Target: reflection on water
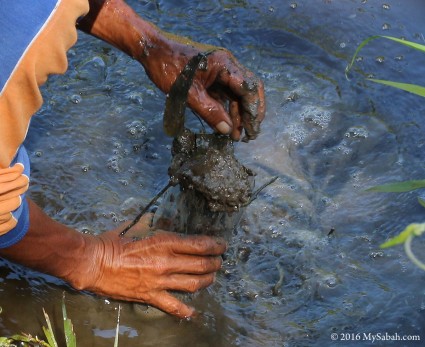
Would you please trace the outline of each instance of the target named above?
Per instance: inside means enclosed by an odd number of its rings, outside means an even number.
[[[202,41],[227,47],[247,66],[262,76],[266,83],[268,114],[260,136],[255,142],[235,146],[239,160],[256,171],[258,186],[276,175],[280,178],[265,190],[248,208],[226,255],[223,269],[214,285],[194,297],[193,304],[204,314],[193,322],[178,322],[172,316],[146,322],[127,304],[123,304],[119,344],[123,346],[321,346],[332,345],[331,333],[382,333],[425,336],[425,281],[422,273],[407,260],[401,248],[382,251],[377,246],[412,221],[423,222],[423,210],[416,202],[416,193],[397,194],[366,194],[363,189],[373,185],[400,180],[424,178],[424,101],[420,98],[385,87],[365,83],[360,76],[372,73],[381,78],[420,83],[424,72],[421,54],[388,42],[376,41],[365,48],[350,81],[345,80],[344,69],[359,42],[372,34],[386,34],[423,42],[424,27],[422,17],[425,5],[421,0],[397,1],[356,0],[336,1],[212,1],[194,3],[189,1],[128,1],[140,12],[163,28]],[[66,76],[53,77],[44,88],[45,105],[33,122],[27,143],[34,168],[31,195],[50,215],[71,226],[96,233],[115,227],[120,221],[131,218],[167,183],[171,141],[162,134],[162,115],[165,98],[151,83],[137,64],[105,44],[81,34],[79,44],[69,52],[70,68]],[[57,280],[2,262],[0,286],[1,296],[0,335],[23,331],[41,335],[42,306],[60,323],[60,302],[64,289],[69,315],[74,322],[78,340],[85,346],[112,346],[118,304],[83,293],[76,293]],[[278,290],[273,290],[282,273],[284,282]],[[419,244],[415,250],[420,254],[424,244]]]

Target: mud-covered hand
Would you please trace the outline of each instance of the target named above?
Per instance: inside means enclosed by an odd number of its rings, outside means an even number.
[[[250,71],[240,64],[230,51],[222,48],[199,44],[189,40],[177,39],[173,36],[158,31],[155,44],[146,44],[148,48],[139,59],[144,66],[149,77],[163,92],[168,93],[172,85],[192,57],[200,53],[212,52],[207,56],[207,63],[205,67],[199,69],[195,75],[192,86],[189,90],[188,100],[188,106],[206,121],[212,128],[221,133],[230,134],[233,139],[239,140],[244,128],[245,132],[244,141],[255,139],[260,131],[260,124],[264,118],[265,110],[264,89],[263,82]]]
[[[240,64],[230,52],[222,48],[199,44],[186,38],[173,35],[162,31],[156,26],[142,18],[129,7],[123,0],[90,0],[90,11],[86,17],[78,22],[78,26],[81,30],[100,38],[113,45],[140,62],[153,82],[164,92],[168,93],[172,85],[187,63],[193,56],[199,53],[214,50],[209,56],[206,70],[197,73],[192,87],[189,92],[188,105],[213,128],[222,133],[230,133],[233,139],[239,139],[244,128],[245,130],[245,140],[253,139],[259,134],[260,124],[265,114],[264,84],[250,71]]]
[[[93,264],[84,264],[83,270],[75,271],[75,278],[70,281],[78,289],[83,289],[115,299],[147,303],[173,315],[183,318],[191,317],[196,311],[177,299],[168,290],[194,292],[213,283],[216,271],[221,267],[221,254],[227,249],[224,241],[204,236],[193,236],[187,237],[164,231],[136,241],[131,237],[119,237],[123,227],[104,233],[97,237],[91,239],[87,249],[91,256],[88,260]],[[133,233],[146,228],[147,218],[144,218],[130,230]]]

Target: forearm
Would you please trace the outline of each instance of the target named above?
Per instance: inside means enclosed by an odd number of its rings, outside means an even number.
[[[163,31],[153,24],[145,20],[141,17],[130,7],[122,0],[90,0],[90,11],[78,24],[79,29],[89,34],[99,38],[117,48],[132,57],[143,65],[148,75],[162,91],[167,92],[171,84],[163,82],[164,77],[163,72],[166,67],[168,74],[177,76],[183,67],[189,59],[200,51],[206,51],[220,48],[195,42],[185,37],[179,36]],[[184,48],[176,49],[176,45],[179,45]],[[179,64],[180,59],[184,61]],[[160,77],[154,75],[158,73]]]
[[[163,41],[162,36],[162,32],[156,26],[149,22],[144,20],[137,14],[122,0],[90,0],[90,11],[78,24],[78,28],[87,33],[97,37],[109,43],[134,58],[142,62],[149,55],[148,50]]]
[[[28,200],[30,211],[30,226],[28,231],[24,238],[19,242],[11,247],[0,250],[0,256],[25,266],[63,279],[78,287],[78,283],[73,280],[76,271],[81,271],[78,265],[82,263],[86,248],[91,242],[92,236],[82,234],[55,221],[49,217],[32,201]]]

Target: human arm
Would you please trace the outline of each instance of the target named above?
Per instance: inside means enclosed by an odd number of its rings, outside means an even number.
[[[32,201],[28,200],[30,211],[30,227],[24,238],[13,246],[0,250],[0,256],[18,263],[65,280],[78,290],[86,290],[115,299],[147,303],[157,307],[164,311],[182,318],[194,315],[194,309],[186,305],[167,292],[167,290],[175,290],[193,292],[209,285],[213,282],[216,272],[221,266],[221,255],[227,247],[223,241],[202,236],[182,237],[177,234],[163,233],[134,242],[131,238],[119,238],[119,232],[122,228],[103,233],[97,236],[81,233],[52,220]],[[135,231],[146,227],[146,219],[135,226]]]
[[[199,53],[214,50],[208,57],[207,69],[203,71],[198,71],[188,97],[188,105],[208,123],[213,129],[226,134],[230,133],[233,139],[239,140],[244,128],[246,140],[255,139],[260,130],[260,124],[265,114],[264,86],[262,82],[251,72],[241,65],[229,51],[222,48],[201,44],[186,38],[166,33],[151,23],[143,19],[137,14],[122,0],[90,0],[90,12],[77,24],[80,29],[113,45],[138,61],[143,65],[149,77],[164,93],[168,93],[173,83],[191,57]]]

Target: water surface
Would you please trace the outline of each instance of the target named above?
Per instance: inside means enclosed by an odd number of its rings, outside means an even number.
[[[384,40],[377,40],[365,48],[349,82],[344,75],[344,69],[359,43],[368,36],[379,34],[396,36],[423,43],[425,4],[419,0],[395,1],[360,0],[324,1],[252,1],[136,1],[128,1],[137,11],[166,30],[230,49],[242,63],[258,74],[265,81],[268,112],[257,141],[235,145],[239,160],[257,172],[257,186],[276,176],[280,177],[248,207],[226,255],[223,269],[214,285],[196,296],[193,303],[202,313],[201,319],[191,322],[181,322],[171,317],[150,321],[142,320],[131,304],[122,304],[120,346],[289,346],[372,345],[369,341],[332,342],[331,333],[419,335],[425,341],[425,281],[423,272],[408,261],[401,247],[383,251],[378,245],[401,231],[408,223],[424,221],[424,210],[417,202],[418,192],[399,194],[365,194],[364,189],[374,185],[409,179],[424,179],[424,100],[410,94],[366,82],[362,77],[371,74],[378,78],[421,84],[425,71],[422,54]],[[171,141],[162,132],[162,116],[165,98],[153,85],[136,62],[96,39],[80,34],[80,41],[69,53],[70,65],[67,75],[52,77],[43,89],[45,106],[33,120],[26,144],[31,155],[33,174],[31,196],[54,218],[81,231],[97,233],[114,228],[123,220],[130,219],[167,183]],[[23,331],[42,336],[43,306],[59,326],[61,322],[60,304],[64,290],[69,315],[75,326],[79,346],[113,346],[118,303],[84,293],[76,293],[59,280],[1,261],[0,336]],[[272,290],[279,279],[279,267],[284,273],[283,285],[278,292]],[[421,342],[396,342],[397,346],[417,346]],[[420,255],[425,245],[419,241],[414,250]],[[199,128],[199,122],[193,118],[190,123],[194,129]]]

